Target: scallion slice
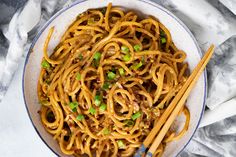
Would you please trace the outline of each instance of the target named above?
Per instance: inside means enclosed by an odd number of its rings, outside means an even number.
[[[82,121],[84,119],[84,115],[80,114],[76,117],[77,120]]]
[[[75,110],[75,108],[76,110],[78,106],[78,102],[70,102],[69,105],[70,109],[74,112]]]
[[[105,82],[102,87],[104,90],[110,89],[109,88],[110,84],[107,82]]]
[[[121,47],[121,51],[125,53],[128,53],[129,52],[129,48],[127,46],[123,45]]]
[[[121,76],[124,76],[125,74],[125,70],[123,68],[119,68],[118,70]]]
[[[116,75],[114,72],[108,72],[107,77],[108,75],[108,79],[112,80],[115,79]]]
[[[82,74],[78,73],[77,72],[76,79],[80,81],[81,79],[81,75]]]
[[[106,135],[110,134],[110,130],[108,128],[104,128],[103,130],[103,134]]]
[[[130,61],[131,57],[130,54],[127,54],[123,56],[123,60],[126,62]]]
[[[81,54],[80,53],[79,57],[78,57],[81,62],[83,59],[83,55]]]
[[[92,107],[89,108],[89,113],[93,115],[97,114],[96,113],[96,109]]]
[[[166,43],[166,38],[164,37],[161,38],[161,42],[162,44]]]
[[[99,61],[101,57],[101,53],[100,52],[96,52],[94,55],[94,60]]]
[[[75,112],[77,111],[77,108],[73,108],[72,111]]]
[[[141,117],[142,114],[139,110],[138,112],[134,113],[131,118],[133,119],[131,120],[136,120],[137,118]]]
[[[160,35],[161,37],[165,37],[165,32],[162,30],[160,30]]]
[[[141,61],[139,63],[134,65],[133,68],[135,70],[139,69],[143,64]]]
[[[101,104],[100,108],[99,106],[100,111],[104,112],[106,110],[107,106],[107,105],[103,103],[104,104]]]
[[[134,44],[134,50],[137,52],[141,50],[141,49],[140,45],[136,44],[135,46]]]
[[[97,106],[99,106],[100,105],[102,101],[102,97],[100,95],[96,95],[94,99],[96,107]]]
[[[119,140],[117,141],[118,147],[122,149],[123,148],[125,148],[125,145],[122,140]]]
[[[131,119],[126,120],[124,122],[125,126],[130,127],[134,125],[134,121]]]
[[[42,68],[47,69],[51,68],[50,67],[50,64],[45,60],[43,60],[41,64]]]

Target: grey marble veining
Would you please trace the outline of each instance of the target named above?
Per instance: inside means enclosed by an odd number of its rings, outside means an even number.
[[[228,5],[232,2],[233,4],[235,0],[226,0],[224,5],[217,0],[199,0],[195,9],[200,9],[197,6],[204,4],[203,9],[207,6],[210,13],[202,16],[202,19],[198,19],[201,15],[195,13],[183,12],[182,6],[189,7],[197,1],[193,0],[170,0],[163,1],[159,0],[154,0],[175,13],[180,19],[184,21],[191,30],[204,50],[209,43],[208,39],[213,42],[218,46],[212,61],[207,68],[209,77],[208,77],[209,89],[207,104],[210,109],[213,109],[222,102],[235,98],[236,94],[236,39],[235,35],[236,26],[235,5]],[[67,1],[63,0],[30,0],[32,7],[29,8],[35,7],[32,13],[33,18],[38,16],[36,15],[40,13],[40,17],[36,24],[35,21],[25,26],[27,24],[21,22],[23,7],[27,0],[4,0],[0,2],[0,76],[0,100],[3,97],[8,88],[10,81],[14,75],[15,70],[23,70],[16,67],[24,61],[25,55],[33,38],[39,29],[52,15],[63,7],[72,3],[74,0]],[[188,146],[180,155],[182,157],[203,156],[226,157],[232,157],[236,156],[236,116],[231,117],[208,126],[198,129],[198,130]],[[11,128],[11,126],[7,126],[7,122],[4,126],[0,125],[0,139],[4,139],[1,131],[5,128]],[[10,49],[10,45],[17,45],[18,49]],[[6,82],[2,81],[2,75],[6,76],[8,77]],[[16,54],[17,50],[22,53],[16,58]],[[213,20],[207,24],[201,21]],[[10,67],[6,68],[6,60],[7,60]],[[31,30],[29,26],[30,24],[35,27]],[[13,118],[12,123],[17,125]],[[220,18],[214,19],[214,15]],[[0,152],[6,149],[0,148]],[[12,33],[16,33],[16,35],[12,35]],[[8,105],[6,104],[0,104],[1,105]],[[230,6],[228,8],[224,6]],[[14,25],[14,19],[16,24]],[[12,111],[16,113],[18,111]]]
[[[232,37],[226,41],[216,49],[214,56],[208,66],[208,72],[209,88],[207,102],[208,107],[212,109],[222,103],[234,97],[235,97],[236,93],[236,36]]]
[[[12,0],[1,0],[0,3],[0,15],[1,13],[0,20],[0,25],[4,24],[8,24],[9,23],[11,18],[18,9],[22,8],[27,1],[28,0],[16,0],[18,1]]]
[[[180,156],[183,157],[191,157],[193,154],[206,156],[213,157],[235,157],[236,153],[236,149],[235,151],[236,145],[236,116],[232,116],[234,117],[231,117],[213,124],[199,129],[198,130],[193,138],[190,143],[185,150]]]
[[[202,50],[206,50],[212,42],[217,46],[221,44],[229,38],[234,35],[236,35],[236,22],[235,15],[217,0],[196,0],[198,1],[190,0],[163,0],[162,5],[170,10],[184,22],[189,28],[196,38]]]

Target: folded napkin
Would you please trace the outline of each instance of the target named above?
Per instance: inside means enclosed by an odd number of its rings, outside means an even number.
[[[213,109],[223,103],[231,99],[236,96],[236,43],[236,36],[234,36],[226,41],[216,49],[215,54],[210,63],[208,67],[208,75],[209,89],[207,101],[207,104],[210,109]]]
[[[208,93],[206,114],[202,124],[204,126],[210,123],[215,123],[199,129],[185,150],[179,155],[184,157],[191,156],[225,156],[230,157],[236,156],[236,150],[234,149],[236,146],[236,115],[235,105],[236,99],[236,37],[232,36],[236,34],[236,18],[234,14],[236,9],[234,4],[230,6],[231,2],[235,4],[233,0],[226,0],[224,5],[216,0],[167,0],[163,1],[159,0],[152,0],[167,8],[180,18],[188,26],[195,36],[200,45],[203,50],[211,43],[213,43],[217,46],[215,55],[207,68],[208,74],[208,81],[209,89]],[[8,24],[9,18],[0,18],[0,51],[1,49],[0,58],[0,102],[4,95],[18,66],[19,61],[25,58],[25,53],[27,52],[32,40],[40,27],[56,12],[63,7],[71,4],[74,0],[69,1],[59,0],[28,0],[24,7],[17,10],[17,12],[13,15],[7,17],[12,17]],[[24,0],[19,0],[23,3],[27,1]],[[230,119],[226,117],[231,116]]]
[[[211,157],[235,157],[236,155],[236,125],[236,115],[231,117],[223,120],[207,126],[199,129],[198,130],[188,145],[185,149],[180,155],[182,157],[198,157],[202,156]]]

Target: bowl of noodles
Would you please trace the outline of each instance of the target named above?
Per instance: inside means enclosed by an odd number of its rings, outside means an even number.
[[[24,99],[29,116],[36,131],[47,146],[58,156],[119,156],[133,156],[145,140],[168,106],[186,81],[191,72],[201,58],[201,52],[193,36],[189,30],[180,20],[167,10],[155,3],[145,0],[105,0],[101,1],[93,0],[85,0],[76,2],[55,14],[38,33],[31,46],[25,62],[23,78],[23,87]],[[191,139],[197,128],[203,113],[206,93],[206,75],[202,74],[187,100],[179,115],[161,143],[153,156],[176,156],[184,149]]]

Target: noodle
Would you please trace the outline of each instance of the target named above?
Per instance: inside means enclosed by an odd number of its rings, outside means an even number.
[[[175,46],[171,38],[171,34],[166,27],[153,17],[149,16],[143,19],[139,18],[134,12],[126,12],[121,8],[113,7],[110,2],[106,8],[89,10],[79,15],[75,22],[68,28],[50,57],[48,55],[48,45],[54,30],[54,26],[50,30],[44,45],[44,56],[41,64],[42,67],[38,81],[38,97],[42,106],[40,112],[41,120],[45,128],[58,142],[62,152],[65,154],[79,156],[86,154],[90,157],[94,155],[98,157],[109,156],[132,156],[142,143],[186,80],[188,66],[185,62],[186,54]],[[166,143],[181,138],[188,129],[190,114],[185,106],[182,111],[186,118],[186,122],[182,131],[177,134],[170,130],[153,156],[162,156]]]

